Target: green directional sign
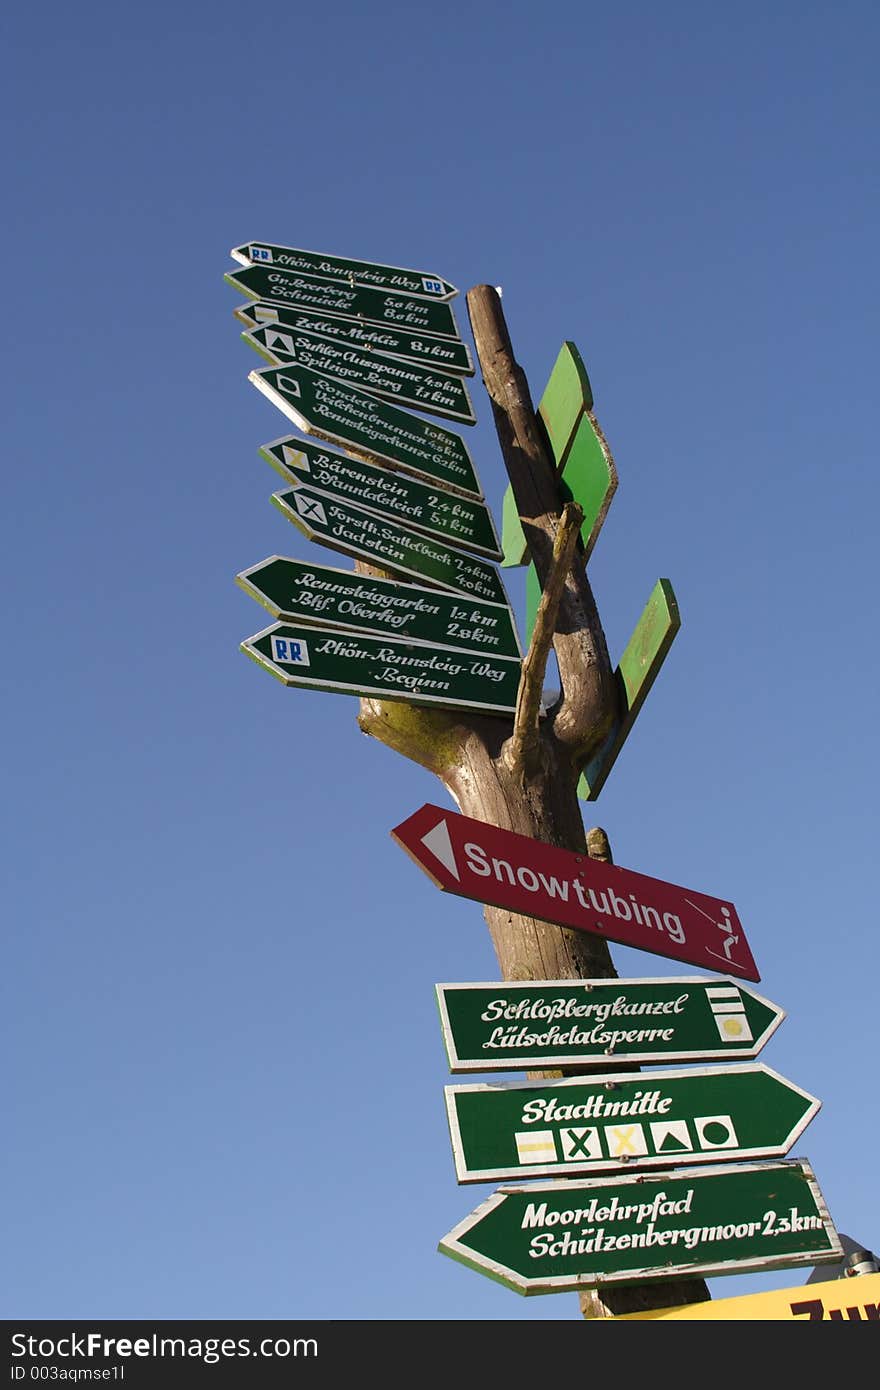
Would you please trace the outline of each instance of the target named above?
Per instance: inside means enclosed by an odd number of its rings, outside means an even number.
[[[400,574],[416,576],[468,596],[507,606],[507,598],[497,570],[488,562],[438,542],[426,535],[407,528],[305,485],[272,494],[272,501],[308,538],[342,553],[367,560]]]
[[[436,994],[450,1070],[456,1073],[516,1070],[616,1061],[633,1063],[709,1061],[755,1057],[785,1017],[784,1011],[744,985],[723,979],[680,978],[565,980],[532,982],[438,984]]]
[[[423,645],[392,638],[373,638],[326,628],[277,624],[244,641],[240,649],[286,685],[353,695],[509,715],[514,711],[521,663],[509,659]]]
[[[416,475],[481,498],[482,492],[465,442],[458,434],[407,412],[340,381],[321,375],[294,362],[249,373],[249,378],[299,429],[343,446],[356,454],[366,454],[369,459],[396,465]]]
[[[238,574],[235,582],[277,618],[377,634],[517,659],[521,652],[510,608],[411,584],[403,584],[275,556]]]
[[[463,342],[395,329],[386,325],[382,327],[318,312],[312,313],[280,303],[252,301],[238,307],[233,313],[248,328],[270,323],[319,335],[323,338],[423,364],[438,372],[461,376],[474,376],[474,369],[469,349]]]
[[[821,1106],[818,1100],[762,1064],[747,1063],[721,1067],[622,1075],[618,1072],[551,1082],[538,1086],[532,1083],[456,1085],[446,1087],[446,1102],[458,1181],[467,1183],[545,1175],[583,1175],[623,1168],[657,1168],[676,1164],[785,1155]]]
[[[288,481],[309,483],[317,489],[340,499],[352,501],[365,510],[390,517],[417,529],[442,537],[457,546],[497,559],[501,552],[489,509],[484,503],[415,481],[406,474],[363,462],[289,436],[260,447],[260,454]]]
[[[354,287],[313,279],[294,272],[263,265],[252,265],[226,273],[224,278],[228,284],[250,298],[291,305],[306,310],[324,312],[406,331],[420,332],[460,341],[460,335],[451,307],[447,304],[368,288]]]
[[[677,1172],[581,1182],[558,1182],[501,1188],[439,1242],[440,1251],[524,1295],[541,1294],[703,1275],[708,1277],[834,1262],[841,1258],[842,1246],[809,1163],[796,1161],[725,1165],[709,1170],[690,1169]]]
[[[621,657],[615,672],[615,680],[618,690],[618,718],[602,746],[596,751],[584,770],[578,784],[578,796],[584,800],[596,800],[629,734],[681,626],[679,609],[670,581],[661,578],[657,582]]]
[[[230,255],[241,264],[269,265],[348,285],[355,284],[411,295],[443,300],[454,297],[458,292],[454,286],[433,273],[326,255],[321,253],[262,242],[244,244],[233,249]]]
[[[347,381],[362,389],[391,400],[401,405],[436,414],[464,423],[473,424],[476,419],[466,387],[460,378],[432,372],[429,368],[420,366],[298,330],[289,330],[277,325],[264,325],[241,335],[245,342],[273,364],[293,362],[337,379]]]
[[[563,499],[576,501],[583,508],[584,518],[581,529],[585,562],[589,559],[600,532],[618,484],[616,466],[592,412],[593,400],[586,369],[574,343],[566,341],[562,347],[536,412],[543,425],[556,469],[560,475]],[[509,485],[503,499],[503,546],[506,566],[527,564],[528,548],[512,489]],[[540,593],[534,566],[530,563],[529,632]]]

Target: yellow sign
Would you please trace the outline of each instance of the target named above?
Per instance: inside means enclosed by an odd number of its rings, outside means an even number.
[[[880,1321],[880,1274],[869,1274],[758,1294],[623,1315],[613,1320],[867,1320]]]

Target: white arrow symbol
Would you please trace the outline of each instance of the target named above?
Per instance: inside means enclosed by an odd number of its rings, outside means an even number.
[[[441,864],[453,875],[456,880],[460,882],[460,876],[456,863],[446,820],[441,820],[425,835],[421,837],[421,841]]]

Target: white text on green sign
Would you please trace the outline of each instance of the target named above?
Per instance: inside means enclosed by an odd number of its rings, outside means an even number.
[[[564,1181],[501,1188],[440,1241],[440,1251],[525,1296],[696,1275],[715,1276],[835,1262],[843,1249],[810,1166],[803,1159],[787,1162],[722,1165],[711,1168],[576,1182]]]
[[[713,1162],[724,1159],[784,1156],[821,1106],[818,1100],[764,1065],[747,1063],[721,1067],[640,1073],[633,1076],[610,1073],[543,1083],[455,1085],[446,1087],[446,1102],[458,1181],[483,1182],[508,1178],[599,1173],[629,1166],[634,1169],[667,1167],[671,1164]]]
[[[353,459],[288,435],[261,447],[260,455],[288,481],[309,483],[321,492],[352,502],[366,511],[391,518],[405,525],[443,538],[456,546],[495,559],[501,555],[491,514],[485,503],[420,482],[399,471]]]
[[[243,340],[271,363],[297,362],[304,367],[350,383],[357,387],[406,407],[443,416],[461,423],[474,424],[476,419],[466,386],[460,378],[433,372],[427,368],[352,346],[340,345],[333,340],[297,330],[288,330],[276,325],[264,325],[242,334]]]
[[[238,585],[270,611],[274,618],[402,638],[414,641],[516,659],[521,655],[512,613],[508,607],[450,594],[446,592],[274,556],[236,576]]]
[[[230,286],[254,299],[290,304],[303,309],[327,313],[400,329],[461,340],[452,310],[448,304],[365,288],[325,282],[296,273],[260,265],[250,265],[226,274],[224,278]]]
[[[234,311],[236,318],[249,329],[259,325],[275,323],[283,327],[297,329],[345,344],[352,344],[366,350],[378,351],[385,355],[430,366],[434,371],[460,376],[474,376],[474,368],[467,344],[446,338],[433,337],[423,333],[416,334],[390,327],[373,325],[324,313],[313,313],[288,305],[257,300],[240,305]]]
[[[336,380],[318,374],[293,362],[283,367],[267,368],[249,373],[249,380],[301,430],[339,444],[353,453],[381,462],[396,465],[419,476],[479,498],[483,497],[467,447],[460,435]]]
[[[497,570],[488,562],[368,512],[349,503],[341,503],[311,487],[299,486],[273,494],[272,501],[307,537],[340,552],[379,564],[397,573],[424,579],[463,594],[501,604],[507,603],[506,595]]]
[[[253,241],[234,248],[231,252],[231,257],[241,264],[270,265],[296,271],[318,278],[347,284],[358,284],[427,298],[444,300],[454,297],[458,292],[455,287],[434,273],[327,255],[323,253]]]
[[[677,978],[570,980],[436,985],[436,994],[450,1070],[456,1073],[516,1070],[622,1060],[634,1063],[730,1060],[755,1057],[785,1016],[784,1011],[742,984],[723,979]]]
[[[386,638],[374,638],[322,628],[281,624],[264,630],[242,643],[242,651],[286,685],[339,693],[509,715],[515,708],[521,662]]]

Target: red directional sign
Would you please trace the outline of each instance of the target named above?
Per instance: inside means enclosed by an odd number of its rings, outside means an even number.
[[[620,867],[593,860],[586,855],[553,846],[432,805],[428,803],[390,833],[441,890],[546,921],[604,936],[609,940],[733,976],[758,982],[760,977],[733,904]]]

